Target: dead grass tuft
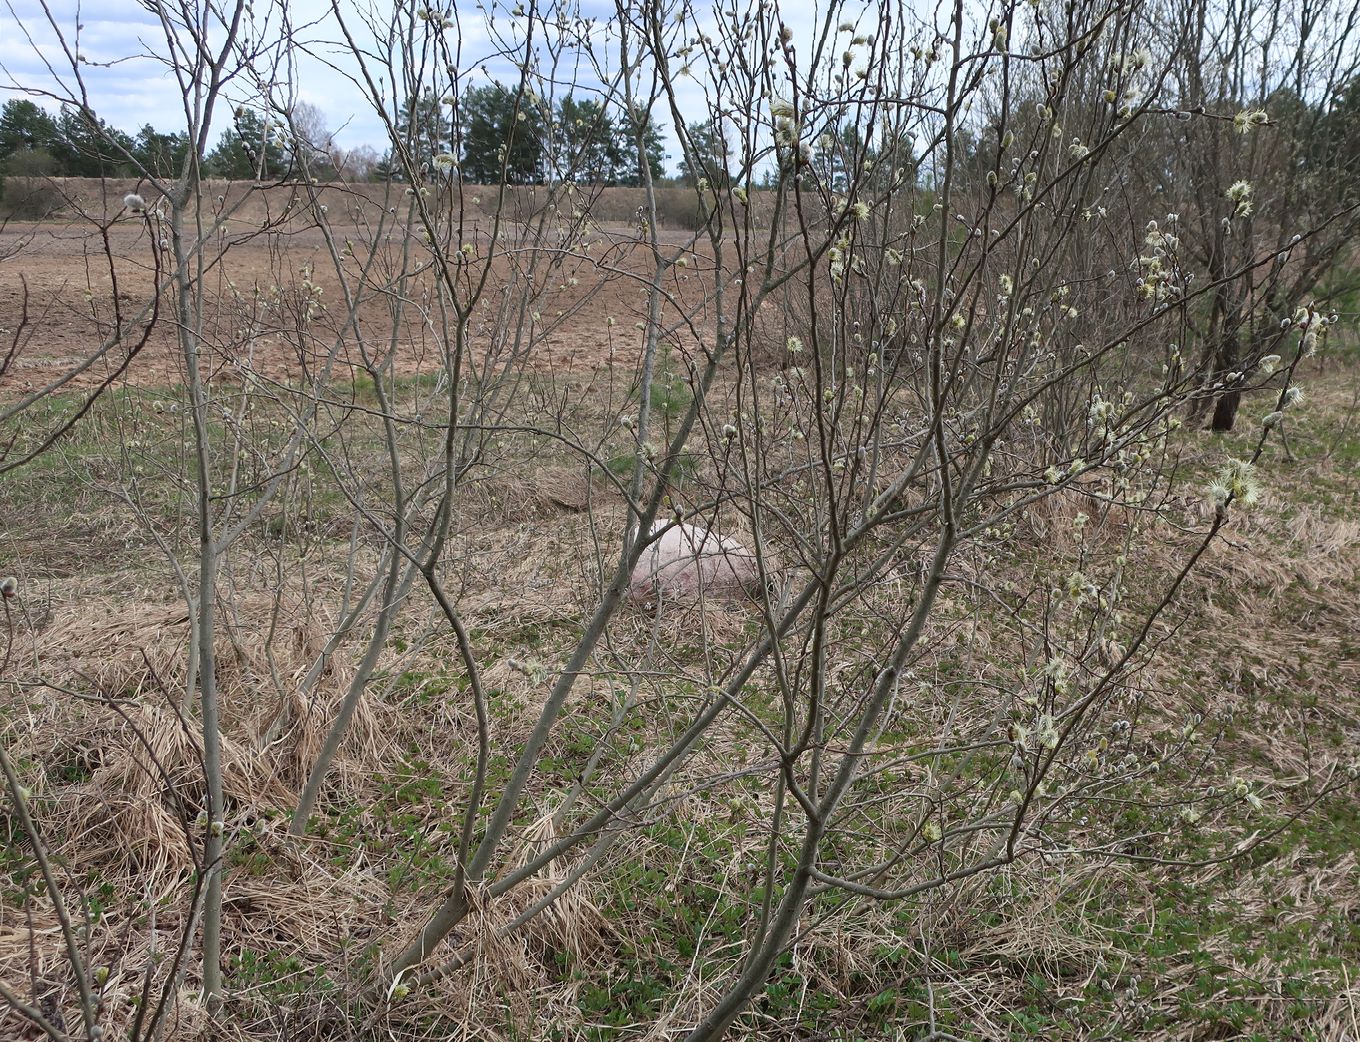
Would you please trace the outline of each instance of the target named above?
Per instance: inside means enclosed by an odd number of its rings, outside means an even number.
[[[37,637],[36,666],[47,683],[113,698],[136,699],[156,691],[177,701],[186,687],[191,620],[182,603],[128,602],[106,597],[82,597],[56,611]],[[297,593],[244,591],[219,606],[216,676],[223,700],[239,699],[252,715],[266,710],[266,701],[257,696],[300,678],[323,645],[325,620],[316,617],[307,600]]]
[[[102,710],[105,720],[95,722],[103,737],[102,761],[88,782],[64,789],[57,802],[65,811],[59,832],[67,838],[67,856],[75,866],[98,867],[101,873],[163,881],[179,877],[193,865],[185,829],[198,818],[206,803],[199,742],[177,711],[151,705],[136,705],[116,713],[111,708]],[[235,738],[223,736],[223,788],[229,814],[280,804],[288,797],[260,756]]]

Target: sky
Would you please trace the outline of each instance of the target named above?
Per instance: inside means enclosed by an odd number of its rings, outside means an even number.
[[[93,108],[108,123],[133,133],[147,122],[161,130],[183,129],[185,121],[182,94],[165,61],[169,51],[164,31],[155,15],[133,0],[97,0],[83,4],[69,0],[51,0],[48,5],[72,52],[77,49],[87,60],[81,69]],[[12,97],[15,88],[55,89],[49,65],[59,71],[69,94],[73,83],[69,62],[39,0],[8,0],[0,11],[0,88]],[[348,148],[363,144],[381,145],[385,137],[381,122],[361,92],[349,79],[306,54],[294,50],[295,74],[289,77],[297,99],[318,106],[337,135],[337,141]],[[297,24],[305,25],[325,16],[330,6],[327,0],[289,0],[289,13]],[[239,101],[253,93],[245,83],[228,90]],[[320,26],[303,32],[312,39],[322,37],[324,30]],[[47,108],[56,108],[55,100],[36,99]],[[213,139],[217,137],[217,124],[226,125],[226,117],[215,120]],[[265,24],[277,28],[276,18]]]
[[[16,95],[16,91],[38,89],[66,96],[79,93],[66,53],[82,55],[80,69],[92,108],[108,123],[133,134],[147,122],[163,131],[184,128],[183,94],[167,64],[168,44],[158,18],[137,0],[47,0],[55,30],[39,0],[0,0],[0,101]],[[386,148],[386,132],[363,91],[346,74],[357,75],[358,65],[337,43],[341,36],[328,0],[254,0],[255,26],[261,46],[277,60],[282,11],[309,45],[290,49],[278,81],[284,83],[296,99],[319,108],[338,145],[349,148],[370,144],[381,154]],[[479,3],[458,0],[459,32],[467,65],[489,53],[491,31],[504,32],[524,19],[513,14],[518,0],[485,0],[490,12]],[[780,15],[799,38],[809,38],[821,16],[820,0],[785,0]],[[360,47],[379,47],[358,16],[370,6],[370,0],[338,0]],[[704,85],[692,79],[678,81],[682,110],[703,113]],[[612,0],[579,0],[580,15],[608,19],[615,13]],[[517,81],[518,71],[503,59],[487,62],[488,74],[509,82]],[[233,102],[256,93],[250,84],[238,80],[227,92]],[[223,111],[214,121],[209,142],[214,144],[230,117]],[[668,166],[674,168],[678,145],[667,125]],[[431,6],[452,12],[452,0],[429,0]],[[54,98],[34,98],[53,111],[58,106]],[[662,122],[669,125],[668,113],[657,113]],[[710,19],[711,9],[700,9]]]

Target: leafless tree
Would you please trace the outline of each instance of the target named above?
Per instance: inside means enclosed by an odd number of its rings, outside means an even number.
[[[99,313],[101,345],[58,379],[0,405],[0,473],[55,453],[163,323],[173,334],[185,396],[183,464],[166,475],[189,546],[163,522],[139,428],[118,429],[126,471],[100,480],[155,543],[191,621],[181,654],[185,714],[202,754],[200,816],[184,827],[200,873],[184,894],[186,931],[171,972],[148,965],[147,982],[176,978],[192,955],[211,1015],[223,1004],[223,865],[251,834],[223,788],[229,756],[247,760],[290,801],[286,848],[298,859],[344,792],[336,780],[367,704],[391,693],[406,664],[439,647],[458,724],[422,735],[465,779],[452,817],[452,874],[389,932],[361,990],[367,1016],[392,1016],[499,942],[550,916],[686,800],[726,794],[749,842],[742,884],[752,906],[729,977],[674,1002],[692,1042],[722,1037],[752,1005],[793,943],[861,910],[970,887],[1027,860],[1173,861],[1161,846],[1197,820],[1236,820],[1260,800],[1249,785],[1209,781],[1212,738],[1188,711],[1171,742],[1135,746],[1147,668],[1196,566],[1259,491],[1253,466],[1296,397],[1296,366],[1327,334],[1326,311],[1309,296],[1354,227],[1354,178],[1298,207],[1269,109],[1283,75],[1306,108],[1351,74],[1351,37],[1318,36],[1312,13],[1260,7],[1135,3],[947,5],[920,17],[902,5],[830,3],[815,22],[773,4],[704,8],[687,0],[619,4],[607,19],[534,0],[469,22],[452,4],[334,5],[321,25],[288,31],[288,6],[150,4],[164,31],[156,50],[180,80],[193,149],[177,180],[138,179],[146,198],[93,223],[117,289],[116,222],[139,221],[143,295]],[[405,100],[438,98],[458,127],[463,97],[496,66],[523,124],[552,124],[555,100],[584,82],[625,113],[667,115],[691,172],[709,167],[686,125],[729,128],[728,168],[688,189],[692,229],[667,228],[669,197],[652,179],[639,129],[640,204],[626,231],[599,229],[602,203],[565,176],[526,190],[510,186],[508,139],[499,184],[470,185],[457,176],[458,150],[425,156]],[[562,458],[586,488],[578,583],[563,610],[568,637],[537,662],[514,660],[534,699],[512,727],[487,676],[505,659],[497,634],[472,622],[481,524],[474,505],[517,455]],[[741,609],[706,596],[640,613],[629,589],[652,544],[681,523],[739,536],[757,580]],[[308,176],[216,197],[197,166],[216,113],[244,102],[279,115],[281,135],[332,157],[340,184]],[[315,108],[295,102],[286,71],[298,52],[324,59],[366,93],[402,179],[360,188],[361,164],[336,158]],[[1174,453],[1178,426],[1199,402],[1268,394],[1276,403],[1245,459],[1225,459],[1210,487],[1187,490]],[[635,289],[635,318],[605,376],[585,389],[542,361],[599,289],[622,280]],[[272,591],[257,714],[224,721],[219,660],[244,603],[242,576],[263,576]],[[601,689],[610,692],[598,741],[565,783],[542,769],[549,750]],[[47,901],[71,903],[9,757],[0,766]],[[103,1020],[95,973],[64,912],[58,915],[87,1038]],[[12,691],[76,698],[34,663],[7,655],[0,679]],[[269,250],[269,270],[249,288],[226,275],[230,252],[250,240]],[[92,108],[67,22],[49,17],[71,61],[53,92]],[[280,619],[304,609],[322,630],[286,671]],[[110,359],[115,373],[70,409],[47,409],[68,382]],[[36,1003],[7,985],[6,999],[52,1038],[68,1036]],[[1328,763],[1297,784],[1307,806],[1345,781]],[[343,502],[344,533],[311,530],[313,503]],[[1148,798],[1145,786],[1162,770],[1188,779],[1169,805]],[[1002,580],[1041,531],[1063,549]],[[162,986],[156,1018],[132,1033],[153,1038],[178,989]],[[1130,831],[1116,808],[1146,805],[1150,822]],[[282,244],[305,235],[310,251],[302,265]],[[265,344],[284,352],[289,371],[264,362]],[[7,641],[25,631],[6,606]],[[1238,856],[1267,835],[1211,855]]]

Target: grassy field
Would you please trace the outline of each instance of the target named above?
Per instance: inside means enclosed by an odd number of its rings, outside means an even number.
[[[1221,1039],[1336,1041],[1360,1037],[1360,797],[1353,782],[1360,731],[1360,392],[1354,349],[1337,348],[1301,371],[1308,401],[1262,458],[1263,502],[1234,521],[1157,629],[1157,646],[1129,683],[1130,724],[1099,757],[1132,756],[1158,767],[1138,773],[1125,806],[1093,803],[1090,818],[1053,821],[1051,850],[915,898],[885,903],[834,891],[816,899],[764,995],[739,1023],[742,1038]],[[354,488],[381,459],[370,386],[335,393],[335,435],[297,471],[287,507],[266,514],[224,562],[219,668],[224,700],[229,835],[225,922],[229,997],[216,1038],[663,1039],[691,1020],[733,971],[764,896],[760,872],[772,772],[755,729],[736,722],[711,737],[650,813],[547,912],[510,935],[501,929],[562,879],[552,869],[482,906],[454,939],[473,955],[462,971],[376,1011],[355,998],[368,973],[452,883],[460,808],[468,797],[473,730],[465,676],[440,620],[422,606],[401,617],[304,839],[289,840],[285,822],[362,643],[353,637],[307,696],[299,682],[380,549],[332,478],[343,471]],[[183,396],[177,388],[128,387],[106,395],[57,450],[5,480],[0,562],[23,579],[15,613],[14,682],[0,689],[0,727],[72,894],[82,896],[91,964],[109,968],[99,991],[116,1024],[129,1020],[144,969],[176,951],[195,872],[190,837],[203,796],[184,693],[188,623],[174,568],[193,554]],[[600,582],[595,545],[613,538],[625,515],[604,477],[572,463],[549,438],[504,435],[461,490],[450,578],[484,667],[498,750],[521,742]],[[725,655],[758,627],[753,609],[737,603],[679,616],[629,613],[616,621],[539,763],[507,863],[528,858],[680,726]],[[959,583],[874,754],[876,795],[855,812],[868,846],[922,829],[915,802],[923,785],[962,785],[985,761],[913,761],[952,714],[986,724],[990,684],[1024,672],[1013,624]],[[1246,455],[1270,401],[1250,398],[1234,435],[1176,434],[1177,499],[1145,526],[1128,566],[1149,598],[1177,568],[1206,514],[1201,488],[1223,455]],[[1001,569],[1008,583],[1059,582],[1076,561],[1110,560],[1124,546],[1117,522],[1085,532],[1061,496],[998,532],[957,569]],[[38,994],[61,983],[52,908],[35,895],[34,863],[9,816],[0,869],[0,975]],[[629,390],[602,374],[537,377],[524,402],[566,400],[582,425],[617,408]],[[246,422],[262,468],[287,418],[264,404]],[[188,1038],[204,1025],[189,971],[170,1035]],[[684,389],[661,380],[653,403],[663,417],[683,407]],[[1188,788],[1222,809],[1201,819],[1176,800]],[[836,646],[853,670],[854,626],[871,627],[868,617],[847,621]],[[777,719],[773,696],[754,681],[748,707]],[[415,429],[402,443],[414,466],[431,435]],[[392,390],[413,402],[435,385],[408,378]],[[601,447],[604,458],[632,462],[622,438]],[[503,755],[490,764],[493,788],[510,767]],[[231,422],[214,432],[229,447]]]

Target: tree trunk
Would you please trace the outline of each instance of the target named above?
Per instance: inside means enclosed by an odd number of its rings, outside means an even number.
[[[1237,412],[1241,399],[1241,393],[1237,390],[1231,390],[1220,396],[1217,401],[1210,424],[1210,429],[1215,432],[1227,432],[1233,429]]]

